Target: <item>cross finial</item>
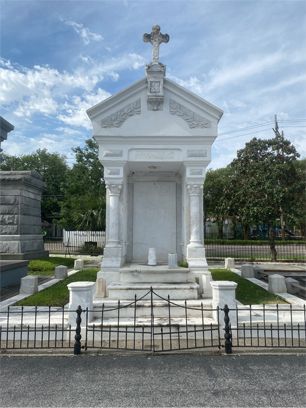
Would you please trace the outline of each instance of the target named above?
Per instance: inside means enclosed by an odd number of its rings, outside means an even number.
[[[162,34],[160,31],[160,26],[155,24],[152,28],[152,32],[149,34],[145,33],[143,36],[143,41],[146,42],[150,42],[152,45],[152,63],[154,64],[158,64],[159,62],[159,47],[161,43],[166,43],[168,42],[170,38],[168,34]]]

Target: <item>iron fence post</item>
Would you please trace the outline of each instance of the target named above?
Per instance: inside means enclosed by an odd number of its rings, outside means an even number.
[[[232,352],[232,340],[231,327],[229,315],[229,310],[228,305],[225,305],[223,310],[224,312],[224,319],[225,325],[224,329],[225,333],[224,335],[225,341],[225,350],[226,354],[231,354]]]
[[[155,350],[154,343],[154,308],[153,293],[153,289],[154,288],[150,287],[150,295],[151,313],[151,337],[150,341],[151,345],[150,345],[151,351],[153,354]]]
[[[79,305],[76,311],[77,315],[76,322],[76,327],[75,332],[76,332],[75,336],[74,351],[74,355],[78,355],[81,354],[81,321],[82,321],[81,317],[82,309],[80,305]]]

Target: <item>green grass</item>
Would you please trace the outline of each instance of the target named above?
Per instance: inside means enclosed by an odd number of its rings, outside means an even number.
[[[67,266],[69,268],[73,268],[74,264],[74,258],[56,257],[49,257],[51,258],[37,259],[31,260],[28,265],[28,274],[33,275],[49,276],[53,276],[54,274],[55,267],[61,265]]]
[[[247,305],[258,304],[263,304],[274,303],[272,304],[287,303],[282,298],[267,291],[244,278],[228,270],[224,269],[212,269],[211,271],[213,280],[218,281],[218,280],[233,281],[238,284],[236,291],[236,296],[237,300],[243,304]]]
[[[98,268],[93,268],[89,269],[82,270],[69,277],[42,291],[28,297],[16,303],[15,305],[20,306],[62,306],[66,305],[69,301],[69,292],[66,284],[77,281],[95,281]]]
[[[179,267],[188,268],[188,264],[187,260],[184,259],[184,260],[178,262],[178,265]]]

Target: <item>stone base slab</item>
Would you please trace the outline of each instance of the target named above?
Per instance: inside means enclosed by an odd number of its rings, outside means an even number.
[[[98,319],[101,318],[102,306],[103,304],[103,315],[105,319],[118,318],[118,300],[108,299],[100,299],[96,298],[93,303],[94,313],[94,318]],[[193,308],[187,310],[188,317],[201,317],[202,313],[202,304],[203,306],[203,318],[212,317],[212,304],[211,300],[204,300],[191,300],[187,301],[187,307]],[[169,310],[168,302],[157,299],[153,301],[153,308],[154,318],[164,318],[168,316]],[[139,318],[151,318],[151,300],[141,300],[136,303],[136,316]],[[130,300],[120,300],[120,318],[133,318],[135,313],[135,304],[131,304]],[[178,300],[174,303],[182,307],[171,307],[171,317],[185,317],[185,300]]]
[[[20,260],[19,261],[11,260],[2,260],[0,263],[0,287],[6,287],[14,285],[20,285],[20,279],[26,276],[28,271],[28,261],[24,261]]]
[[[120,269],[120,282],[125,283],[150,283],[153,287],[155,282],[161,283],[187,283],[190,279],[190,273],[189,269],[185,268],[179,268],[179,267],[170,269],[165,266],[130,265],[131,266],[125,267]]]
[[[162,297],[167,299],[169,294],[171,300],[179,300],[198,299],[198,291],[199,285],[195,283],[183,283],[173,284],[159,283],[154,285],[154,291]],[[131,284],[125,283],[113,283],[108,286],[108,295],[110,299],[131,300],[135,300],[135,294],[138,299],[145,295],[149,291],[152,284],[140,283]],[[158,299],[157,295],[153,295],[153,298]]]
[[[48,251],[42,250],[44,251],[36,251],[24,253],[0,253],[0,259],[3,260],[28,260],[40,258],[48,258],[49,256],[49,251]]]
[[[41,234],[9,235],[5,235],[1,234],[0,237],[0,255],[2,259],[33,259],[32,255],[31,258],[23,256],[23,254],[27,254],[36,253],[41,254],[44,258],[48,255],[43,255],[43,253],[47,253],[44,249],[43,237]],[[37,255],[33,257],[38,257]]]

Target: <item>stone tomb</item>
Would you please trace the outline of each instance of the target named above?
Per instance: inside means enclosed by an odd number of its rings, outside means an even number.
[[[203,237],[203,185],[206,169],[210,161],[211,147],[217,135],[217,125],[223,113],[220,109],[180,86],[165,77],[166,67],[159,62],[153,40],[153,61],[146,67],[146,76],[126,89],[91,108],[87,112],[93,127],[93,135],[99,146],[99,157],[104,167],[104,177],[107,190],[106,243],[102,265],[103,275],[111,296],[112,283],[116,285],[116,293],[118,293],[118,285],[136,285],[134,272],[142,270],[152,280],[146,282],[146,287],[158,284],[170,285],[170,281],[186,285],[186,280],[177,282],[177,270],[172,271],[166,266],[169,252],[177,254],[178,261],[186,259],[189,265],[187,282],[194,282],[196,274],[207,270],[207,265]],[[156,248],[157,267],[152,266],[150,270],[138,267],[147,263],[149,248]],[[155,35],[154,31],[146,35],[147,40]],[[163,274],[167,274],[168,278],[161,279]],[[127,278],[129,270],[131,279]],[[173,272],[173,280],[169,278]]]
[[[1,186],[0,197],[0,259],[30,259],[44,257],[48,256],[48,252],[44,250],[41,222],[41,196],[44,186],[41,176],[35,171],[0,171],[0,182]]]

